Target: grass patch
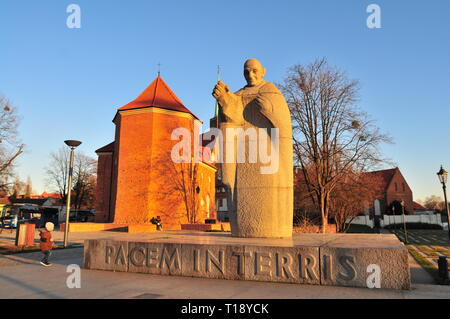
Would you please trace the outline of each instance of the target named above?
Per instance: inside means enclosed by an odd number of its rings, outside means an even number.
[[[437,283],[439,283],[438,271],[432,263],[431,263],[425,258],[421,255],[413,248],[408,245],[406,246],[409,252],[413,257],[419,264],[420,266],[428,272],[435,281]]]
[[[439,277],[438,273],[438,269],[429,261],[418,252],[411,246],[410,245],[406,245],[406,247],[415,260],[419,263],[419,265],[427,271],[435,281],[437,284],[446,285],[450,285],[450,280],[446,280],[444,283]]]
[[[434,250],[427,246],[423,245],[416,245],[416,247],[428,256],[431,257],[438,257],[442,254],[440,254]]]
[[[450,257],[450,250],[448,248],[441,246],[430,246],[442,255],[444,255],[448,257]]]
[[[441,246],[432,245],[431,248],[432,248],[438,251],[442,251],[446,252],[444,251],[449,251],[449,248]]]

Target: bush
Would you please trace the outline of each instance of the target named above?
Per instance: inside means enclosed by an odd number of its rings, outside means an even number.
[[[321,225],[321,218],[320,213],[308,212],[307,213],[299,210],[294,212],[293,220],[293,224],[296,225],[301,225],[305,223],[309,223],[315,225]]]
[[[443,228],[441,225],[424,223],[406,223],[406,229],[428,229],[439,230],[443,230]],[[400,224],[394,224],[385,226],[384,229],[390,229],[388,230],[395,229],[399,229],[403,230],[404,226],[403,223],[398,223]]]
[[[304,217],[299,217],[294,224],[294,232],[297,233],[315,233],[317,230],[318,225],[308,218]]]
[[[317,220],[311,220],[310,218],[304,217],[299,217],[294,224],[293,232],[296,233],[320,233],[322,232],[322,228],[321,223],[317,222]],[[336,233],[336,225],[334,224],[328,224],[327,228],[326,233]]]

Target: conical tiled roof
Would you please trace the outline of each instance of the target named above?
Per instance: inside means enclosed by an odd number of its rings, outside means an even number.
[[[188,109],[182,103],[168,86],[159,75],[136,99],[129,103],[118,109],[118,111],[128,110],[140,108],[151,107],[156,107],[176,111],[188,113],[193,115],[197,119],[201,120]]]

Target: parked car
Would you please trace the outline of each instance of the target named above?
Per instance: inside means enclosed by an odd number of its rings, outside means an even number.
[[[90,210],[71,210],[70,213],[69,218],[69,222],[93,222],[95,218],[95,214]]]
[[[55,226],[59,224],[58,220],[58,216],[59,210],[56,208],[46,207],[42,207],[40,208],[41,212],[41,217],[42,223],[44,226],[46,222],[52,222]]]
[[[18,225],[22,223],[31,223],[36,224],[36,227],[41,227],[41,212],[38,206],[30,205],[22,205],[15,204],[11,205],[6,205],[4,206],[0,217],[2,222],[2,226],[8,228],[17,228]]]

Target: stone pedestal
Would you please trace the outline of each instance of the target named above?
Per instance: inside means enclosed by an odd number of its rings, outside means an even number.
[[[237,280],[246,280],[324,285],[397,289],[410,289],[410,275],[407,248],[393,235],[373,234],[296,234],[290,239],[262,239],[234,238],[229,234],[213,233],[165,232],[142,235],[139,237],[127,235],[95,240],[86,240],[84,248],[84,267],[88,269],[108,270],[129,272]]]

